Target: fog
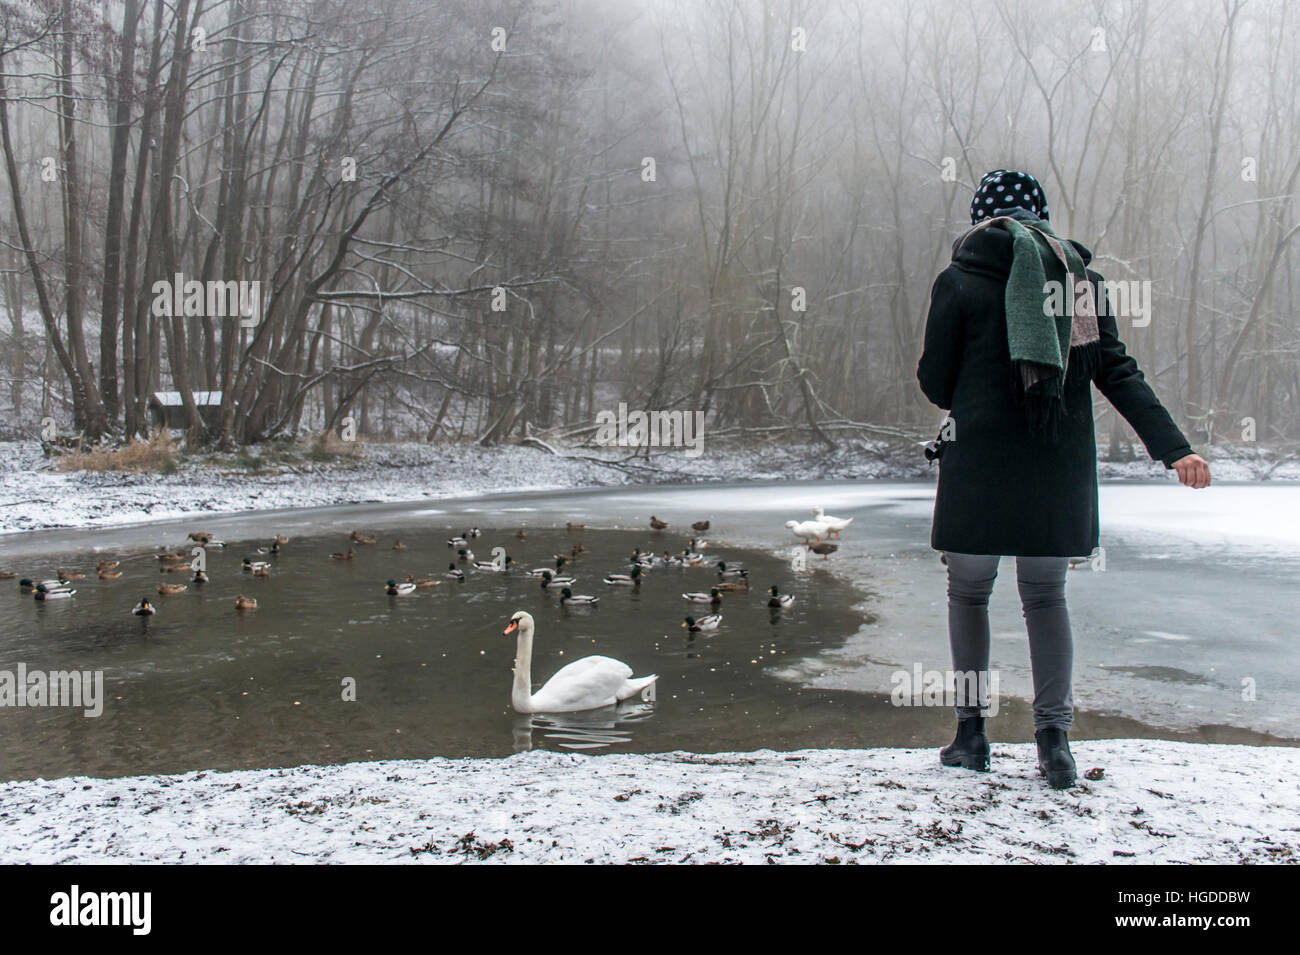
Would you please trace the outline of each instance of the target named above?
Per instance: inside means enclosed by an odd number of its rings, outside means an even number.
[[[115,0],[109,3],[0,0],[0,122],[6,179],[0,199],[0,437],[115,439],[150,435],[149,395],[178,390],[188,443],[200,448],[352,426],[369,439],[589,441],[600,413],[629,408],[703,414],[710,437],[751,442],[784,436],[831,445],[849,436],[928,437],[939,420],[914,383],[930,287],[968,221],[971,192],[988,169],[1020,168],[1042,181],[1056,230],[1094,250],[1094,267],[1129,293],[1119,331],[1161,397],[1196,443],[1288,443],[1300,438],[1300,336],[1295,315],[1300,147],[1298,11],[1271,0],[1132,2],[804,2],[800,0],[508,2],[401,0]],[[1135,440],[1127,425],[1099,402],[1098,435],[1120,454]],[[220,407],[201,413],[194,392],[221,391]],[[245,307],[212,307],[215,282]]]

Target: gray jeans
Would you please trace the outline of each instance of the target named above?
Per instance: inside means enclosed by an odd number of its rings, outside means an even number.
[[[1028,636],[1034,689],[1033,718],[1035,729],[1054,727],[1068,730],[1072,723],[1072,637],[1064,591],[1069,559],[1062,557],[1017,557],[1017,579]],[[948,619],[952,667],[957,674],[982,673],[978,686],[987,686],[990,653],[989,598],[995,582],[1000,556],[946,552],[948,571]],[[957,679],[957,718],[980,716],[979,700],[970,700],[963,691],[969,687]]]

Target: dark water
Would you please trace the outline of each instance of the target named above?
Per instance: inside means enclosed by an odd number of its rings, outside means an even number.
[[[466,568],[467,579],[395,598],[383,593],[385,579],[443,575],[449,562],[448,527],[414,526],[397,532],[409,549],[392,551],[393,530],[381,531],[378,545],[358,547],[355,561],[331,561],[328,553],[347,548],[345,536],[294,537],[279,556],[259,558],[254,548],[269,541],[232,541],[207,555],[210,583],[170,597],[154,593],[159,580],[185,581],[189,575],[162,575],[149,552],[110,552],[29,561],[21,574],[41,579],[68,565],[88,573],[71,600],[39,603],[6,580],[0,593],[0,668],[103,670],[104,715],[87,719],[79,709],[0,708],[0,778],[127,774],[207,768],[245,768],[402,757],[503,755],[528,746],[598,751],[715,750],[826,743],[817,725],[846,714],[830,701],[853,694],[810,693],[765,672],[787,659],[841,643],[863,623],[851,609],[860,595],[814,565],[801,574],[766,553],[712,545],[706,550],[750,567],[753,589],[725,597],[721,630],[693,636],[680,627],[684,615],[710,612],[681,598],[682,591],[707,590],[717,576],[712,568],[655,568],[638,590],[608,586],[600,579],[610,571],[626,572],[631,550],[681,549],[683,537],[649,532],[530,530],[526,542],[488,528],[469,544],[481,560],[503,544],[521,567],[505,575]],[[532,673],[535,687],[576,658],[597,652],[626,661],[638,674],[659,673],[658,701],[578,714],[522,717],[508,704],[515,642],[501,630],[519,608],[530,611],[538,621]],[[573,568],[575,592],[600,596],[596,609],[566,609],[525,572],[581,540],[588,550]],[[774,583],[797,597],[793,608],[774,613],[766,607],[766,587]],[[123,560],[121,581],[96,580],[93,566],[99,556]],[[240,572],[243,555],[273,562],[273,576],[263,579]],[[159,607],[156,617],[136,619],[128,611],[144,595]],[[238,593],[258,598],[259,610],[240,614],[233,606]],[[355,680],[356,702],[343,700],[345,678]],[[809,719],[808,703],[819,703],[822,714]],[[867,710],[870,699],[848,704]]]

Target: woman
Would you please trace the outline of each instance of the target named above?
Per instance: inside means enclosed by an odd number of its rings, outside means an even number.
[[[1091,382],[1132,425],[1153,458],[1176,470],[1181,483],[1197,489],[1210,485],[1209,465],[1194,452],[1119,339],[1099,275],[1085,269],[1092,253],[1078,242],[1057,240],[1049,225],[1047,202],[1038,181],[1022,172],[997,169],[983,177],[971,206],[972,228],[955,242],[952,262],[935,280],[917,378],[928,400],[950,413],[939,443],[940,469],[931,540],[947,563],[949,639],[958,694],[956,739],[940,753],[942,765],[988,771],[991,754],[981,711],[987,704],[987,676],[990,648],[988,602],[1002,554],[1017,557],[1017,579],[1028,632],[1034,687],[1033,713],[1039,769],[1053,788],[1073,786],[1076,766],[1070,753],[1072,640],[1064,592],[1068,558],[1092,554],[1099,542],[1097,479]]]

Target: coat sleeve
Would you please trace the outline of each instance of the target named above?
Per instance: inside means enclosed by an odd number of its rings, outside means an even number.
[[[950,267],[940,273],[933,285],[925,331],[923,351],[917,369],[917,378],[923,392],[928,400],[943,410],[950,410],[960,366],[963,344],[963,326],[959,292],[960,276]]]
[[[1142,372],[1119,338],[1117,322],[1105,294],[1103,280],[1094,273],[1089,273],[1097,287],[1098,319],[1100,338],[1099,360],[1094,380],[1099,390],[1135,430],[1153,459],[1162,461],[1168,469],[1177,460],[1193,451],[1186,438],[1147,382]]]

